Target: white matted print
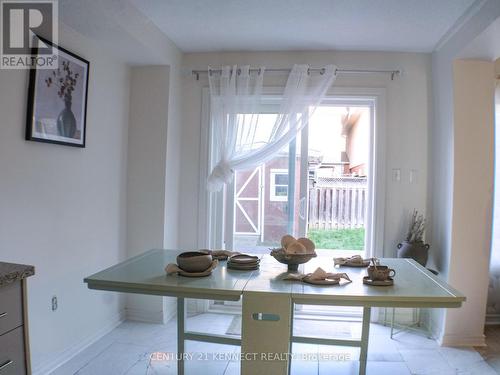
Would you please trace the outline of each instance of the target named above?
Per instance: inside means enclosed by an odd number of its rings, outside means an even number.
[[[85,147],[86,127],[86,114],[88,83],[89,62],[82,58],[60,47],[54,45],[58,50],[58,67],[54,69],[31,69],[30,75],[26,132],[26,139],[36,141],[61,144],[79,147]],[[45,43],[51,44],[49,41],[39,38]],[[36,50],[32,53],[36,57]]]

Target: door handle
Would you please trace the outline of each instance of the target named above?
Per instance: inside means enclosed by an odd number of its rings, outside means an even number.
[[[306,218],[306,197],[302,197],[299,202],[299,215],[300,219],[305,220]]]
[[[276,314],[268,313],[253,313],[252,316],[253,320],[262,321],[278,321],[280,320],[280,316]]]

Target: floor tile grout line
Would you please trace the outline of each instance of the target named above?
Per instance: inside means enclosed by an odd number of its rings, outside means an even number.
[[[230,362],[229,360],[226,364],[225,369],[224,367],[223,375],[226,375],[228,369],[230,364]]]
[[[135,344],[128,342],[121,342],[117,340],[113,340],[110,344],[105,347],[100,353],[93,357],[75,372],[74,375],[76,375],[82,371],[86,367],[95,359],[102,355],[103,354],[114,345],[116,344],[132,346],[145,348],[144,346]],[[145,354],[147,357],[147,352],[144,352],[144,353],[140,355],[138,360],[132,364],[132,366],[127,369],[122,373],[125,375],[134,366],[143,359]]]
[[[93,356],[81,366],[74,372],[74,375],[77,375],[83,368],[87,366],[94,360],[101,355],[112,346],[115,342],[113,339],[105,348],[95,355]],[[61,367],[65,365],[76,357],[72,357],[68,362],[64,363]],[[90,346],[95,345],[97,342],[93,344],[92,344],[86,348],[90,348]],[[80,353],[76,354],[79,355]]]
[[[407,369],[409,374],[413,374],[411,371],[411,370],[406,362],[406,360],[405,362],[403,358],[403,363],[404,365]]]
[[[137,361],[132,364],[123,374],[124,375],[125,375],[130,372],[130,370],[144,359],[147,357],[147,353],[145,353],[146,357],[140,356]],[[148,364],[148,366],[146,368],[146,373],[144,374],[147,374],[150,367],[151,359],[149,359]]]

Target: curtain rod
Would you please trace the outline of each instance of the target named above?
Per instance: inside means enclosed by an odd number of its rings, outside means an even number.
[[[335,74],[339,73],[346,74],[390,74],[392,80],[394,80],[395,76],[402,74],[401,70],[375,70],[353,69],[342,69],[338,68],[335,70]],[[265,70],[265,72],[280,72],[287,73],[291,72],[291,68],[270,68]],[[210,72],[207,70],[191,70],[192,75],[196,76],[196,79],[198,82],[200,74],[207,74]],[[325,68],[311,68],[307,71],[311,72],[323,74]],[[220,69],[212,69],[211,72],[220,74],[222,70]],[[261,70],[257,68],[253,68],[248,70],[251,72],[258,72]]]

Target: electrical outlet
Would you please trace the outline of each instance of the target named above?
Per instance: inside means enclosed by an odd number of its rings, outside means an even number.
[[[401,169],[397,168],[399,169],[393,169],[392,172],[392,180],[399,183],[401,180]]]
[[[57,296],[53,296],[51,302],[52,307],[52,311],[56,311],[58,307],[58,303]]]
[[[409,180],[410,184],[417,184],[418,182],[418,171],[415,169],[411,169],[410,172],[410,176]]]

